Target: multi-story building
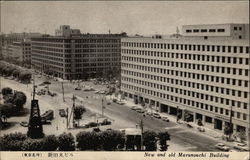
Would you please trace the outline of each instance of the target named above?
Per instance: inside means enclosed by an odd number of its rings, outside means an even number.
[[[225,126],[229,125],[232,121],[234,133],[243,131],[249,133],[250,110],[249,105],[249,25],[241,24],[224,24],[220,25],[197,25],[183,26],[183,35],[176,38],[171,38],[131,37],[122,38],[121,43],[121,89],[125,96],[136,99],[140,102],[143,101],[150,107],[155,107],[158,111],[182,117],[182,119],[187,119],[197,122],[199,118],[205,126],[223,131]]]
[[[31,42],[29,41],[24,40],[24,41],[13,42],[9,47],[10,52],[8,53],[8,57],[16,60],[24,64],[29,64],[27,65],[31,64]]]
[[[37,69],[43,72],[46,72],[55,76],[65,79],[85,79],[91,77],[102,77],[108,71],[116,71],[118,74],[120,70],[120,57],[121,49],[120,42],[122,37],[126,36],[126,33],[118,34],[78,34],[79,32],[75,30],[71,30],[69,26],[61,26],[59,30],[56,30],[56,36],[51,36],[32,38],[32,65]]]

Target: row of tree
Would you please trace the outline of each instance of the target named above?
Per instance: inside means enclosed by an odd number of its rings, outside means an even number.
[[[63,133],[58,136],[53,135],[49,135],[41,139],[32,139],[27,137],[26,134],[18,133],[4,134],[0,139],[0,149],[3,151],[58,151],[56,150],[63,151],[71,151],[78,150],[85,151],[83,150],[96,151],[110,151],[135,150],[135,145],[139,151],[141,142],[140,137],[132,136],[125,136],[125,134],[120,131],[114,130],[106,130],[108,131],[97,132],[91,131],[93,132],[88,132],[84,131],[80,132],[76,135],[76,139],[71,133]],[[157,147],[157,142],[159,142],[161,152],[162,151],[166,151],[168,148],[167,141],[171,139],[167,132],[163,132],[157,133],[153,131],[145,131],[143,134],[143,145],[145,146],[145,150],[150,151],[156,151]]]
[[[24,83],[30,83],[32,76],[32,74],[28,71],[23,70],[16,67],[12,65],[7,64],[2,61],[1,60],[0,67],[0,75],[7,77],[12,76],[19,81],[23,82]]]
[[[26,95],[22,92],[18,91],[13,92],[13,91],[11,88],[7,87],[5,88],[3,88],[1,92],[2,92],[3,100],[4,100],[4,104],[0,104],[0,124],[0,128],[3,128],[3,123],[1,122],[7,122],[7,118],[9,117],[18,115],[23,109],[24,107],[25,102],[26,104],[27,99]]]

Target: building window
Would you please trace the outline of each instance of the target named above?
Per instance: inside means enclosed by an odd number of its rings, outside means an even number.
[[[194,30],[192,31],[196,33],[200,31],[198,29],[194,29]]]
[[[191,33],[193,31],[191,30],[186,30],[186,33]]]
[[[234,27],[234,30],[237,30],[237,27]]]
[[[214,29],[209,29],[209,32],[216,32],[216,30]]]
[[[225,29],[217,29],[217,32],[225,32]]]
[[[201,29],[201,32],[207,32],[207,29]]]

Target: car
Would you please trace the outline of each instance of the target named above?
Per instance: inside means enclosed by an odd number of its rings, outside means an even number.
[[[124,105],[126,103],[119,101],[115,102],[120,105]]]
[[[66,113],[64,109],[59,109],[59,115],[62,117],[66,117]]]
[[[52,83],[48,81],[44,81],[43,84],[50,84]]]
[[[139,113],[144,113],[145,111],[143,109],[139,108],[135,110]]]
[[[24,127],[28,127],[28,122],[24,121],[23,121],[19,123],[21,124],[20,125]]]
[[[136,106],[132,106],[131,109],[134,110],[138,109],[138,107]]]
[[[107,105],[111,105],[111,102],[107,102]]]
[[[96,93],[94,94],[97,94],[101,91],[98,90],[94,92]]]
[[[107,119],[104,119],[102,123],[101,121],[101,125],[110,125],[111,123],[112,122]]]
[[[114,101],[116,104],[117,100],[118,99],[113,99],[113,103]]]
[[[90,122],[84,126],[87,128],[96,127],[98,126],[98,123],[94,122]]]
[[[153,113],[153,117],[160,119],[161,119],[161,116],[157,113]]]
[[[231,149],[229,147],[224,144],[220,143],[218,143],[215,145],[215,149],[216,148],[223,151],[229,151]]]
[[[74,89],[76,90],[81,90],[81,86],[80,88],[79,86]]]
[[[201,132],[205,132],[205,128],[201,127],[197,127],[197,129]]]
[[[244,143],[235,143],[233,147],[235,149],[242,151],[249,151],[247,145]]]
[[[162,120],[167,122],[171,121],[167,118],[169,117],[162,117]]]

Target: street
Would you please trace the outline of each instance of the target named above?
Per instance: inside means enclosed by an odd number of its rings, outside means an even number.
[[[197,133],[197,131],[193,131],[194,129],[178,124],[174,122],[166,122],[160,119],[153,118],[148,116],[144,116],[138,112],[131,110],[127,105],[121,105],[111,102],[111,104],[107,106],[107,101],[111,101],[110,96],[105,96],[104,104],[105,106],[104,112],[104,116],[112,120],[112,126],[109,128],[117,129],[130,128],[134,128],[143,118],[144,126],[145,130],[166,131],[166,128],[170,128],[168,130],[172,140],[167,143],[170,145],[169,150],[170,151],[218,151],[214,146],[219,140],[203,135],[207,133]],[[64,83],[65,97],[65,102],[63,102],[62,93],[62,85],[59,81],[50,80],[49,91],[58,93],[56,97],[51,97],[48,95],[38,96],[37,94],[36,97],[39,101],[39,105],[42,114],[46,110],[51,109],[55,111],[55,119],[53,120],[51,125],[45,125],[43,126],[45,134],[55,134],[57,135],[64,132],[70,132],[75,135],[84,129],[71,129],[67,131],[66,126],[66,119],[59,116],[58,109],[64,109],[72,107],[72,100],[73,94],[77,97],[76,104],[82,104],[89,110],[94,113],[101,115],[102,113],[102,101],[103,95],[96,94],[92,91],[81,91],[73,89],[78,86],[76,84],[74,85],[68,82]],[[19,83],[15,81],[2,78],[3,87],[10,87],[15,90],[21,90],[27,95],[27,99],[26,108],[30,108],[31,93],[32,89],[32,84],[27,85]],[[13,122],[15,126],[1,132],[1,134],[13,132],[17,131],[25,133],[27,132],[27,128],[21,127],[18,123],[14,123],[17,117],[13,117],[8,120]],[[99,90],[107,88],[104,86],[98,85],[94,85],[90,82],[84,82],[85,85],[92,85],[95,89]],[[35,81],[36,85],[41,83],[46,80],[44,77],[38,78],[36,75]],[[28,121],[29,115],[24,116],[26,117],[19,117],[17,122],[24,121]],[[99,129],[107,129],[104,126]]]

